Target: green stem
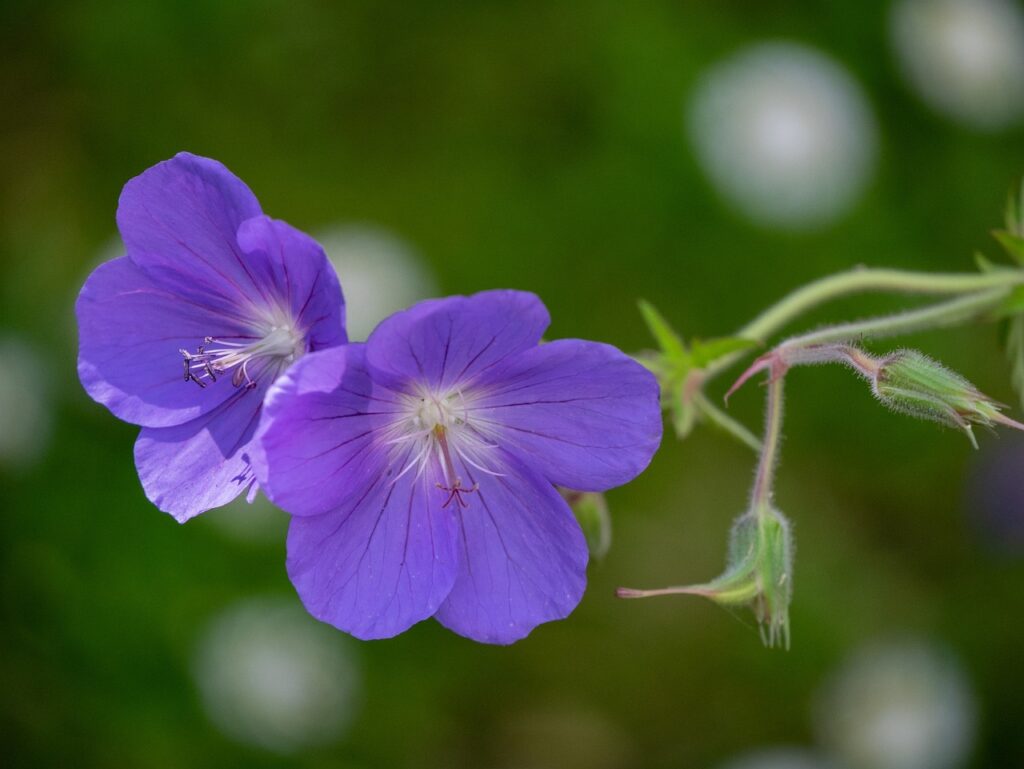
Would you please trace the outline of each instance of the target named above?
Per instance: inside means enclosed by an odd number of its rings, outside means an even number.
[[[1011,288],[997,288],[970,294],[914,310],[825,327],[816,331],[789,338],[759,358],[739,376],[726,395],[726,399],[754,375],[767,369],[770,380],[779,379],[791,366],[821,363],[833,361],[845,363],[870,379],[873,361],[849,344],[865,339],[897,335],[961,324],[981,317],[994,310],[1002,303],[1010,292]]]
[[[888,269],[859,267],[817,280],[796,290],[763,312],[737,332],[735,336],[763,343],[773,334],[800,315],[821,304],[848,294],[870,291],[883,291],[901,293],[939,294],[962,294],[1000,287],[1009,288],[1024,283],[1024,272],[1016,270],[1001,270],[984,273],[942,273],[930,274]],[[706,379],[710,379],[733,364],[743,356],[744,352],[736,352],[717,359],[706,369]]]
[[[996,308],[1010,292],[1010,286],[977,292],[915,310],[848,323],[831,326],[812,332],[788,339],[780,345],[780,349],[791,349],[816,345],[903,334],[929,329],[947,327],[978,318]]]
[[[784,377],[782,372],[770,372],[767,397],[765,430],[762,442],[762,448],[753,488],[751,508],[758,517],[766,516],[771,507],[774,475],[781,438],[781,432],[783,405],[783,389]]]

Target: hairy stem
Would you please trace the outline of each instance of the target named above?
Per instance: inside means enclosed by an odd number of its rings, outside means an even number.
[[[860,267],[822,278],[797,289],[767,309],[736,332],[736,336],[762,343],[774,333],[802,314],[819,305],[842,296],[861,292],[876,291],[929,294],[964,294],[1002,287],[1006,289],[1024,283],[1024,273],[1014,270],[1002,270],[985,273],[938,273],[932,274],[888,269]],[[742,351],[721,357],[713,362],[706,371],[705,381],[731,366],[744,355]]]
[[[1010,288],[999,288],[978,292],[914,310],[834,325],[787,339],[772,350],[756,359],[737,379],[725,395],[726,400],[755,374],[768,370],[771,382],[782,376],[791,366],[835,362],[844,363],[870,379],[878,362],[848,343],[868,339],[952,326],[982,317],[996,308],[1008,295]]]
[[[788,339],[780,345],[780,349],[803,348],[818,345],[903,334],[929,329],[943,328],[976,319],[995,309],[1010,292],[1009,286],[980,291],[922,308],[864,320],[830,326],[805,334]]]
[[[771,371],[769,375],[764,435],[762,441],[762,447],[752,493],[751,508],[757,516],[765,516],[771,507],[774,476],[781,439],[781,432],[783,405],[783,393],[784,371]]]

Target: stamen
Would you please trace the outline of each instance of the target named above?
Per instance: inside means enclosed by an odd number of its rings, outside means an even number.
[[[453,464],[449,450],[445,427],[439,424],[435,426],[433,433],[439,445],[442,461],[442,468],[449,483],[452,487],[456,487],[460,485],[461,481],[455,474],[454,464]]]
[[[493,477],[505,477],[506,474],[490,470],[484,467],[470,459],[465,452],[461,456],[464,462],[465,462],[474,468]]]
[[[183,357],[183,377],[185,382],[193,382],[204,389],[209,382],[218,382],[218,375],[231,371],[232,386],[251,389],[257,386],[258,379],[266,372],[273,377],[305,352],[305,344],[301,334],[288,323],[270,325],[262,336],[255,337],[255,341],[234,341],[206,336],[193,353],[183,348],[178,350]]]

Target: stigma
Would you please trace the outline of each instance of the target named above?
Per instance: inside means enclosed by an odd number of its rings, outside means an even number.
[[[183,348],[178,350],[183,358],[183,377],[185,382],[195,382],[201,389],[227,375],[235,387],[254,388],[262,378],[269,376],[272,380],[305,352],[305,341],[302,334],[291,324],[281,323],[267,326],[259,336],[218,338],[207,335],[193,353]]]

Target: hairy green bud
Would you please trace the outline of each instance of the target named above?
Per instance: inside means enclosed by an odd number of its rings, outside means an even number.
[[[654,590],[618,589],[618,595],[626,599],[672,594],[700,595],[724,606],[750,606],[759,622],[762,640],[768,646],[783,646],[789,649],[789,607],[792,595],[793,541],[789,523],[783,514],[774,508],[753,509],[734,521],[730,536],[726,569],[718,578],[703,584]]]
[[[1020,429],[1024,427],[1000,413],[1001,405],[982,393],[968,380],[925,355],[913,350],[900,350],[879,359],[872,381],[872,391],[881,402],[895,411],[936,422],[964,431],[973,445],[977,445],[971,429],[974,424],[990,427],[1000,424]]]
[[[789,522],[778,510],[770,508],[760,513],[748,512],[735,521],[731,530],[726,571],[721,576],[704,586],[705,596],[724,605],[749,604],[760,624],[762,639],[768,646],[783,645],[789,647],[788,612],[792,594],[793,543]]]

